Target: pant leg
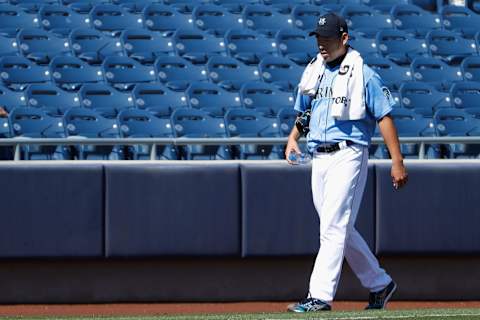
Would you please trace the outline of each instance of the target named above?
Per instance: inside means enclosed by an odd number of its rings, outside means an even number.
[[[327,158],[322,160],[323,169],[323,194],[313,194],[314,198],[324,196],[319,212],[320,220],[320,247],[310,279],[310,295],[326,302],[332,302],[337,288],[344,256],[347,233],[350,228],[353,208],[358,208],[357,202],[361,202],[361,198],[354,197],[360,192],[356,189],[363,189],[365,185],[362,181],[362,176],[367,174],[367,167],[368,155],[365,147],[355,145],[330,155],[322,155]]]

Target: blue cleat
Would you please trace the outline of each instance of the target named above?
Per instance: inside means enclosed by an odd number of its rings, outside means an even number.
[[[321,300],[313,298],[307,298],[297,303],[289,305],[287,309],[291,312],[302,313],[308,312],[325,311],[329,311],[331,310],[331,306],[327,303]]]
[[[383,309],[385,308],[387,303],[393,294],[397,287],[396,283],[392,280],[385,288],[379,291],[375,292],[371,292],[369,296],[369,303],[365,310]]]

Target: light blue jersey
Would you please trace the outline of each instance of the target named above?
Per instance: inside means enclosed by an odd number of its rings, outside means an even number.
[[[315,97],[297,94],[295,105],[294,107],[296,111],[303,112],[311,104],[312,109],[310,123],[310,131],[307,137],[309,151],[312,152],[320,145],[326,143],[334,143],[349,140],[362,145],[368,146],[374,133],[376,121],[380,119],[391,112],[394,101],[388,89],[383,83],[379,75],[366,65],[363,68],[364,83],[366,84],[365,97],[367,111],[365,119],[357,120],[337,120],[330,115],[330,107],[332,95],[332,84],[338,72],[340,65],[332,68],[326,66],[323,78]]]

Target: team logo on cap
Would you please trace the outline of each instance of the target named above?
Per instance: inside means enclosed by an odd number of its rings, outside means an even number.
[[[326,18],[320,18],[318,22],[318,25],[322,26],[326,24]]]

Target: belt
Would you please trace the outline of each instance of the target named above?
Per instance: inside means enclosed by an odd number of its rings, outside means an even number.
[[[330,153],[338,151],[345,148],[346,147],[354,144],[354,142],[349,140],[344,140],[346,141],[338,142],[340,143],[326,144],[322,145],[316,148],[316,151],[319,153]]]

